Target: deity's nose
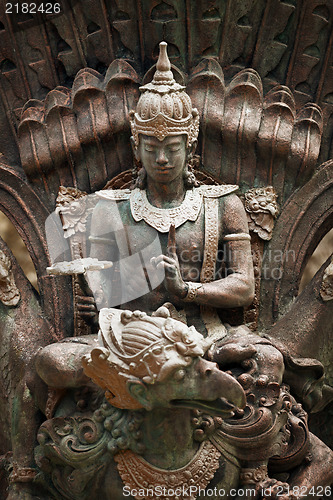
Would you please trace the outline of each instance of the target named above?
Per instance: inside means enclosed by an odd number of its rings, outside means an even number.
[[[163,148],[160,148],[162,149],[158,150],[156,161],[159,165],[163,165],[167,163],[168,163],[168,161],[167,157]]]

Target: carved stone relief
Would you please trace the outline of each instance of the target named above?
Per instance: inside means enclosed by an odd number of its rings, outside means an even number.
[[[37,270],[40,294],[29,288],[11,260],[0,250],[0,496],[13,500],[38,498],[66,500],[108,498],[143,498],[133,490],[191,488],[190,494],[162,492],[161,498],[199,498],[199,489],[209,491],[216,485],[230,496],[233,490],[250,488],[255,499],[296,499],[302,487],[331,494],[333,462],[330,418],[333,399],[330,338],[332,329],[332,263],[323,267],[301,295],[297,296],[300,277],[309,255],[332,224],[333,163],[331,158],[332,112],[332,6],[330,1],[236,1],[115,0],[63,0],[60,11],[49,16],[11,15],[0,5],[0,208],[12,218],[27,246]],[[52,242],[62,237],[69,249],[65,259],[54,260],[44,223],[52,217],[60,219]],[[157,233],[161,251],[146,258],[145,249]],[[168,42],[169,60],[163,44],[156,67],[160,40]],[[126,294],[126,288],[142,289],[133,299]],[[163,269],[163,280],[154,283],[157,271]],[[108,299],[127,311],[109,308]],[[176,164],[181,169],[173,179],[170,173]],[[170,171],[165,156],[174,158]],[[113,222],[121,220],[123,225],[113,230]]]
[[[10,259],[0,250],[0,299],[2,303],[6,306],[13,307],[17,305],[20,299],[20,293],[16,285],[11,267],[12,267]]]

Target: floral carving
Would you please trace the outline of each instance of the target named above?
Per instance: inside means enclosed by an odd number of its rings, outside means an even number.
[[[332,261],[326,269],[324,274],[320,291],[321,298],[325,301],[329,301],[333,299],[333,259]]]
[[[10,306],[12,307],[17,305],[20,299],[20,293],[15,283],[14,276],[12,270],[12,266],[11,261],[0,249],[0,299],[2,303],[6,306]]]
[[[258,233],[259,237],[264,240],[271,240],[274,224],[274,220],[278,213],[277,195],[276,194],[273,187],[269,186],[264,188],[257,188],[248,190],[245,194],[245,203],[244,203],[248,218],[249,228],[253,232]]]

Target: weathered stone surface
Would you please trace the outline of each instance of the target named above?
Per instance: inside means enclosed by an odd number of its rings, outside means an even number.
[[[331,1],[217,1],[179,2],[73,0],[61,3],[60,12],[45,16],[5,13],[6,5],[0,6],[0,192],[0,208],[13,221],[26,245],[37,271],[39,295],[29,286],[5,244],[0,245],[7,274],[1,271],[0,291],[5,289],[0,312],[0,495],[11,500],[46,498],[123,498],[121,490],[127,480],[123,449],[142,454],[140,427],[152,430],[153,442],[158,443],[156,423],[166,422],[161,444],[159,470],[176,468],[205,457],[205,449],[195,453],[200,441],[213,446],[215,476],[212,482],[231,488],[240,485],[273,486],[267,474],[281,473],[290,486],[302,485],[305,477],[315,485],[330,484],[330,450],[308,431],[305,412],[293,397],[319,412],[310,420],[317,435],[332,446],[331,422],[322,407],[332,398],[332,389],[320,379],[325,365],[327,381],[332,384],[331,322],[332,312],[330,268],[327,263],[298,298],[299,281],[309,256],[332,224],[332,38],[333,7]],[[81,355],[96,345],[97,320],[95,298],[105,299],[103,284],[93,280],[91,290],[80,276],[47,276],[46,267],[63,268],[52,260],[44,224],[57,205],[69,243],[69,259],[87,258],[97,239],[88,239],[98,226],[95,208],[99,199],[106,207],[108,195],[93,194],[100,189],[123,191],[113,202],[122,207],[119,216],[131,221],[129,239],[117,236],[132,257],[152,238],[151,214],[134,223],[131,218],[131,184],[134,179],[137,189],[148,186],[139,161],[150,164],[143,150],[132,155],[129,113],[138,104],[140,84],[149,84],[154,76],[159,41],[167,41],[176,84],[186,85],[200,123],[197,154],[190,150],[184,178],[196,191],[208,215],[161,234],[161,252],[145,268],[140,281],[138,271],[141,264],[126,269],[126,279],[118,280],[117,254],[104,258],[102,250],[91,257],[114,262],[115,289],[111,298],[123,304],[125,287],[148,292],[137,308],[152,314],[165,300],[174,302],[179,311],[169,306],[172,316],[183,323],[189,318],[197,329],[211,334],[216,346],[207,354],[246,392],[246,406],[230,419],[178,412],[175,418],[192,445],[183,444],[168,408],[163,414],[118,411],[103,400],[104,381],[99,389],[82,374]],[[182,191],[174,189],[165,207],[167,184],[160,198],[158,189],[151,190],[143,209],[168,210],[167,221],[173,220],[175,208],[182,203]],[[58,371],[58,386],[49,390],[35,372],[34,357],[42,346],[54,365],[41,371],[43,378]],[[164,257],[171,258],[175,280],[168,275],[156,286],[148,278],[166,263]],[[153,148],[165,154],[170,134],[162,120]],[[77,458],[72,442],[87,453],[84,466],[77,475],[61,466],[73,466]],[[247,242],[246,216],[238,198],[230,193],[238,183],[250,223],[252,249]],[[50,465],[56,456],[62,460],[52,492]],[[218,453],[233,454],[236,463],[225,462],[224,469],[217,465]],[[219,248],[220,283],[214,285],[215,254]],[[186,450],[182,465],[167,440]],[[275,198],[269,206],[262,196],[268,189],[277,194],[278,212]],[[240,326],[245,318],[253,332],[266,332],[270,342]],[[226,233],[223,245],[219,245],[215,220]],[[129,454],[127,461],[140,473],[141,461]],[[114,213],[107,208],[99,226],[103,229]],[[60,227],[53,226],[53,242],[64,236]],[[66,391],[61,381],[64,374],[72,373]],[[46,484],[33,480],[39,470],[43,471]],[[251,251],[254,265],[255,295],[252,305],[253,290]],[[238,271],[242,274],[243,288],[235,286]],[[154,98],[148,106],[150,113],[158,112]],[[37,429],[44,420],[38,435],[39,447],[34,460]],[[154,465],[154,446],[145,458]],[[288,480],[289,470],[303,466]],[[209,240],[209,252],[204,256],[204,241]],[[178,390],[174,381],[163,389]],[[118,469],[111,457],[118,451]],[[285,491],[287,485],[276,482],[275,487]],[[281,376],[291,387],[291,395],[283,384]],[[237,460],[248,461],[240,471]],[[194,176],[206,186],[198,189]],[[82,387],[68,388],[79,379]],[[79,200],[88,207],[82,215]],[[240,328],[230,330],[222,321]],[[177,99],[178,112],[185,104]],[[230,259],[230,247],[238,259]],[[58,342],[74,335],[70,342]],[[305,361],[296,357],[319,358]],[[174,480],[166,473],[168,484]],[[283,355],[285,370],[280,369]]]

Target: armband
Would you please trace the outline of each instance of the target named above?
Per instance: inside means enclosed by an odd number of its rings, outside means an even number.
[[[251,241],[251,236],[247,233],[234,233],[232,234],[228,234],[224,236],[224,240],[227,241],[247,240]]]
[[[111,245],[113,242],[114,241],[108,238],[104,238],[95,236],[89,236],[89,238],[88,238],[91,243],[96,243],[98,244]]]

